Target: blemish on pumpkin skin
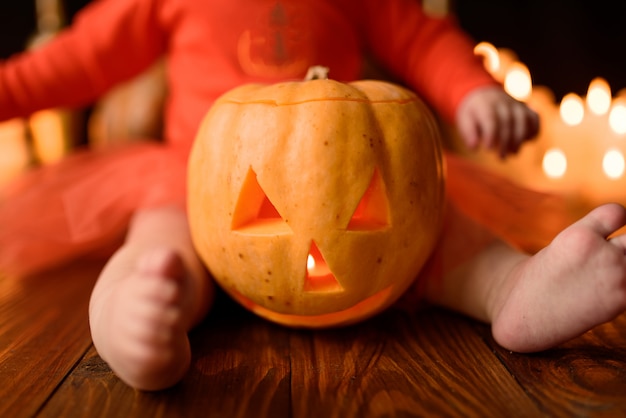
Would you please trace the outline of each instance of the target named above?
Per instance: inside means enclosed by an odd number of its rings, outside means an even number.
[[[240,259],[244,259],[244,255],[241,253],[239,253],[238,256]]]
[[[378,257],[376,261],[378,263],[376,264],[381,264],[383,259],[381,258],[383,257]]]

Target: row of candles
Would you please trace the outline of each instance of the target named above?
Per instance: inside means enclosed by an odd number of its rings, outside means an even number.
[[[524,64],[518,61],[513,51],[497,48],[490,43],[482,42],[475,46],[475,53],[483,57],[485,67],[504,87],[509,94],[519,100],[525,102],[539,114],[541,123],[539,135],[535,140],[524,145],[519,154],[502,160],[487,152],[481,151],[474,157],[480,162],[529,188],[569,195],[586,204],[595,205],[610,201],[615,201],[626,204],[626,92],[619,92],[614,98],[607,81],[599,77],[591,80],[585,97],[572,93],[567,94],[557,103],[553,94],[546,86],[533,86],[529,70]]]

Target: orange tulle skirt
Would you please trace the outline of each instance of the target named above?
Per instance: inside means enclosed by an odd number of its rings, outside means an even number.
[[[0,192],[0,271],[17,276],[23,276],[64,263],[81,256],[114,248],[123,238],[133,214],[137,209],[173,204],[184,206],[186,197],[186,152],[159,143],[142,143],[115,150],[99,152],[93,151],[77,152],[59,163],[34,170]],[[544,245],[565,226],[572,222],[574,212],[569,204],[559,197],[524,189],[460,157],[447,155],[447,188],[449,199],[459,212],[523,249],[533,251]]]
[[[23,276],[67,262],[78,257],[97,252],[105,252],[121,242],[133,214],[139,208],[147,208],[170,204],[184,205],[186,190],[186,159],[185,154],[168,145],[147,142],[107,151],[79,151],[58,163],[33,170],[0,191],[0,271],[13,276]]]

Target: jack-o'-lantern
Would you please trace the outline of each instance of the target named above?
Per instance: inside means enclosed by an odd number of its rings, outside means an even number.
[[[420,99],[407,89],[382,81],[360,81],[347,84],[324,78],[265,85],[246,85],[227,92],[215,102],[203,121],[190,155],[188,211],[194,245],[214,278],[229,295],[262,317],[287,325],[306,327],[341,325],[354,322],[379,312],[397,300],[416,277],[435,245],[443,217],[444,173],[439,131],[434,118]]]

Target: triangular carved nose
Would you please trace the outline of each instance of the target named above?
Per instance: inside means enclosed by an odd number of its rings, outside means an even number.
[[[304,291],[311,292],[339,292],[344,290],[331,271],[314,241],[312,241],[307,258],[307,266],[304,287]]]

